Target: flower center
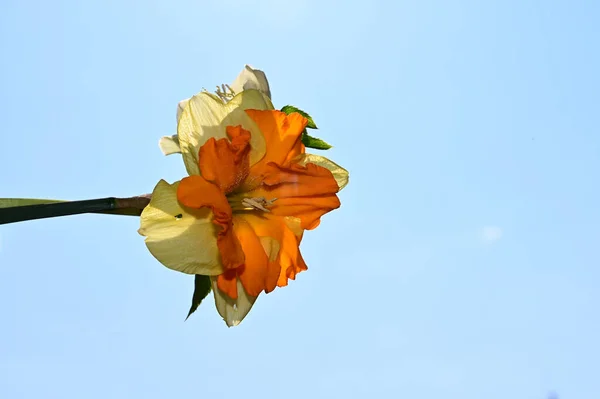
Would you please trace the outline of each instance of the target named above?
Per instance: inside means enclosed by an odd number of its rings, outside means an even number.
[[[277,199],[278,198],[273,198],[268,200],[263,197],[246,197],[239,195],[234,195],[232,196],[228,196],[227,198],[233,212],[252,211],[260,211],[269,213],[270,211],[268,208],[272,206]]]
[[[233,98],[236,94],[234,90],[228,85],[223,83],[220,87],[216,85],[216,89],[215,93],[223,102],[227,102]],[[209,91],[204,88],[203,87],[202,91],[207,92]]]

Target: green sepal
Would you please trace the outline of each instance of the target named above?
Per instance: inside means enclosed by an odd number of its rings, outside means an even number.
[[[313,137],[307,134],[306,129],[302,134],[301,140],[304,145],[308,148],[310,148],[322,150],[327,150],[331,148],[332,148],[332,146],[323,140],[318,138]]]
[[[295,112],[298,113],[304,117],[308,120],[307,128],[316,129],[318,129],[314,121],[310,115],[294,106],[290,105],[286,105],[280,110],[288,115]]]
[[[211,289],[211,281],[209,276],[201,275],[195,275],[195,286],[191,306],[188,314],[186,320],[196,311],[200,304],[206,297],[210,293]]]
[[[302,133],[301,140],[304,145],[308,148],[323,150],[327,150],[333,147],[323,140],[312,136],[308,135],[306,128]],[[307,128],[318,129],[312,118],[309,114],[301,110],[294,106],[290,105],[286,105],[280,110],[288,115],[295,112],[300,114],[308,120]]]

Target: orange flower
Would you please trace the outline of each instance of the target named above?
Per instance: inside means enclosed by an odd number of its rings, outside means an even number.
[[[238,126],[226,126],[229,139],[209,139],[200,149],[199,160],[201,176],[191,176],[182,180],[178,188],[177,195],[179,202],[185,206],[198,209],[210,207],[214,215],[213,221],[219,228],[217,243],[225,273],[218,276],[218,288],[234,300],[238,297],[236,279],[240,280],[246,292],[252,296],[258,296],[262,291],[269,292],[277,286],[287,285],[287,280],[306,268],[298,249],[301,234],[294,235],[288,224],[295,223],[304,229],[311,229],[317,226],[322,215],[341,206],[336,194],[339,188],[331,172],[327,169],[311,163],[302,166],[297,156],[305,153],[299,137],[308,121],[299,114],[286,115],[279,111],[246,110],[248,114],[266,136],[267,152],[262,160],[249,168],[249,146],[250,132]],[[284,217],[293,217],[299,220],[286,222]],[[262,243],[260,237],[269,237]]]
[[[236,325],[245,317],[259,294],[284,286],[300,272],[308,269],[298,249],[304,231],[316,228],[324,214],[341,206],[336,193],[348,182],[347,171],[324,157],[306,154],[300,137],[309,121],[298,113],[287,114],[274,110],[263,94],[255,90],[247,90],[225,103],[204,92],[192,98],[182,114],[178,129],[181,150],[189,176],[172,185],[162,181],[155,187],[151,202],[142,215],[140,233],[146,236],[146,244],[154,256],[166,266],[186,273],[210,275],[218,311],[229,325]]]

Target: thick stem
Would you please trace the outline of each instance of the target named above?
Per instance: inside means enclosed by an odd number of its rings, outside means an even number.
[[[139,216],[144,208],[149,204],[151,195],[145,195],[127,198],[119,198],[111,197],[98,199],[63,202],[0,208],[0,224],[5,224],[38,219],[73,215],[87,213],[96,213]]]

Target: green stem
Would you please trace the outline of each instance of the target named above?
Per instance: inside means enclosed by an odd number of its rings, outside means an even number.
[[[87,213],[96,213],[139,216],[150,201],[150,195],[143,195],[129,198],[119,198],[111,197],[98,199],[41,204],[20,206],[4,208],[0,208],[0,224],[6,224],[38,219],[65,216]]]

